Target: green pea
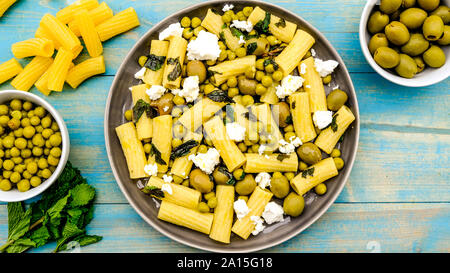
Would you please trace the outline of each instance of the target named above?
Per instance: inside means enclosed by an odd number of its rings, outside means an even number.
[[[5,191],[7,191],[11,190],[12,186],[10,181],[7,179],[2,179],[0,182],[0,190]]]
[[[10,177],[9,180],[14,183],[18,183],[21,179],[21,174],[18,172],[13,172]]]
[[[36,126],[40,124],[40,118],[37,116],[32,116],[30,119],[30,121],[31,125]]]
[[[191,23],[191,21],[189,17],[186,16],[182,18],[180,22],[180,23],[183,28],[187,28],[190,27]]]
[[[21,124],[20,122],[21,121],[15,118],[13,118],[8,121],[8,126],[10,129],[15,130],[19,128]]]
[[[261,80],[261,84],[266,87],[270,87],[271,86],[273,82],[271,77],[266,75],[264,76],[263,76]]]
[[[52,122],[52,120],[50,116],[48,116],[44,117],[41,121],[41,126],[44,128],[49,128],[51,126]]]
[[[344,167],[344,162],[342,158],[338,157],[334,158],[333,159],[337,169],[340,170]]]
[[[10,103],[10,108],[13,110],[21,110],[22,108],[22,101],[18,99],[13,99]]]
[[[52,174],[52,172],[47,168],[46,168],[42,170],[42,177],[46,179],[50,177]]]
[[[43,153],[43,149],[40,147],[36,147],[36,146],[32,148],[32,153],[33,155],[38,157],[42,155]]]
[[[39,106],[35,108],[34,111],[35,115],[39,117],[39,118],[43,118],[45,116],[46,112],[46,110],[41,106]]]
[[[9,112],[9,107],[6,105],[5,104],[1,104],[0,107],[0,116],[7,115]]]
[[[21,155],[20,156],[25,159],[29,158],[32,154],[32,153],[30,149],[24,149],[21,151]]]
[[[14,130],[13,134],[14,134],[15,137],[22,137],[23,135],[23,128],[21,128],[19,127],[18,129]]]
[[[25,101],[22,106],[23,110],[28,111],[33,107],[33,104],[31,102],[27,101]]]
[[[17,148],[21,150],[26,148],[27,144],[27,141],[23,138],[17,138],[14,143]]]
[[[53,135],[49,138],[49,140],[50,142],[53,147],[59,146],[61,144],[62,140],[61,136],[55,134]]]
[[[336,158],[334,157],[339,157],[341,156],[341,152],[340,150],[335,148],[336,149],[333,149],[330,155],[331,157]]]
[[[53,147],[50,151],[50,155],[51,155],[56,158],[59,158],[60,157],[62,152],[60,148],[58,147]]]
[[[198,205],[198,210],[203,213],[206,213],[210,211],[210,208],[207,203],[203,202],[200,202]]]
[[[217,205],[217,198],[215,197],[213,197],[209,199],[207,203],[208,207],[214,209]]]
[[[30,121],[28,117],[21,119],[21,126],[25,128],[26,127],[31,125]]]
[[[8,171],[12,170],[13,169],[15,165],[13,161],[9,159],[8,159],[4,161],[3,164],[3,168]]]
[[[25,192],[29,190],[30,188],[30,184],[29,180],[25,179],[23,179],[17,183],[17,189],[21,192]]]
[[[7,126],[8,123],[10,119],[9,116],[3,115],[4,116],[0,116],[0,125],[4,127]]]
[[[12,112],[11,111],[11,116],[16,119],[19,120],[22,118],[22,114],[21,111],[16,110]]]
[[[235,52],[236,56],[240,58],[245,57],[247,54],[246,48],[245,47],[241,47],[235,50]]]
[[[36,176],[32,176],[34,177],[31,177],[30,182],[31,186],[36,187],[40,185],[42,181],[40,180],[42,179]]]
[[[30,179],[32,176],[32,174],[26,170],[25,169],[22,173],[23,178],[28,179]]]
[[[5,148],[9,148],[8,149],[13,147],[14,145],[15,140],[14,136],[7,136],[2,140],[2,144]]]
[[[327,189],[326,185],[323,183],[321,183],[315,187],[315,190],[316,194],[320,195],[324,195],[326,193]]]

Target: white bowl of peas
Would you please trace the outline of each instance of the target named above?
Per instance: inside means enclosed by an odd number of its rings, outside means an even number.
[[[26,200],[36,196],[43,192],[55,182],[61,173],[68,159],[70,147],[70,143],[68,131],[64,121],[60,114],[45,100],[31,93],[13,90],[0,91],[0,165],[1,169],[0,180],[0,201],[7,202],[16,202]]]

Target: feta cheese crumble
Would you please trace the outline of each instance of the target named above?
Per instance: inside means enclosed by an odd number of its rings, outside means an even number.
[[[234,6],[233,4],[225,4],[222,10],[224,12],[231,10],[235,7]]]
[[[315,113],[314,111],[313,118],[314,124],[320,129],[322,129],[328,126],[332,121],[332,115],[333,115],[332,111],[316,111]]]
[[[162,178],[164,181],[164,182],[169,183],[171,183],[173,179],[173,177],[169,175],[164,174]]]
[[[226,126],[226,131],[229,138],[234,141],[239,142],[243,141],[245,138],[245,136],[246,128],[240,125],[239,123],[234,122],[232,123],[227,123]]]
[[[285,141],[287,140],[281,139],[279,141],[279,150],[281,153],[288,154],[295,152],[295,148],[301,145],[302,143],[302,142],[298,137],[294,137],[294,136],[290,138],[290,142]]]
[[[245,41],[243,36],[241,35],[239,38],[239,42],[238,40],[239,45],[244,44],[247,42]]]
[[[143,80],[144,76],[146,72],[146,67],[142,67],[139,71],[135,73],[134,78],[135,76],[135,79]]]
[[[258,149],[259,156],[260,154],[261,156],[264,152],[266,148],[267,147],[263,144],[261,144]]]
[[[333,72],[335,68],[340,64],[334,60],[330,60],[324,61],[318,58],[316,58],[314,59],[315,63],[315,67],[316,71],[320,74],[321,77],[325,77]]]
[[[250,219],[255,225],[255,227],[252,233],[255,237],[257,235],[264,230],[265,226],[263,225],[264,221],[261,217],[257,216],[251,216]]]
[[[284,221],[283,215],[284,211],[282,207],[273,201],[268,203],[265,207],[264,212],[263,211],[262,216],[267,224],[270,224]]]
[[[261,172],[263,173],[259,173],[255,178],[255,180],[262,189],[264,189],[269,186],[270,186],[271,177],[269,173],[265,172]]]
[[[234,202],[233,207],[237,217],[239,220],[245,217],[250,211],[246,203],[243,199],[238,199],[238,200]]]
[[[206,153],[199,153],[196,155],[193,154],[188,157],[189,160],[193,161],[194,164],[204,172],[207,174],[211,174],[214,170],[215,166],[220,163],[220,155],[218,151],[214,148],[210,148]]]
[[[285,98],[285,97],[290,95],[296,91],[303,85],[304,79],[299,76],[295,76],[289,75],[285,77],[282,79],[281,84],[276,87],[276,95],[281,99]]]
[[[158,85],[154,85],[150,87],[152,88],[146,90],[146,94],[148,95],[151,100],[156,100],[160,98],[166,91],[166,90],[167,89],[162,86]]]
[[[200,88],[199,87],[199,77],[197,76],[190,76],[186,78],[185,79],[183,83],[183,90],[177,89],[172,90],[172,93],[181,97],[185,98],[186,102],[193,102],[198,97]]]
[[[162,185],[161,189],[163,192],[167,192],[168,194],[172,194],[173,192],[171,185],[167,183],[166,183]]]
[[[152,176],[156,176],[158,172],[158,167],[156,163],[152,164],[148,164],[144,166],[144,171],[147,175]]]
[[[184,28],[182,28],[180,23],[174,23],[170,25],[165,29],[161,32],[159,34],[159,40],[164,40],[173,36],[182,37],[182,35]]]
[[[249,21],[245,21],[233,20],[231,26],[230,24],[230,28],[233,27],[234,27],[241,30],[245,31],[250,32],[253,30],[253,26],[251,22]]]
[[[221,50],[218,43],[218,37],[212,33],[201,30],[198,35],[196,39],[190,41],[187,47],[187,56],[188,60],[216,60],[220,56]]]
[[[300,74],[305,74],[306,73],[307,65],[305,63],[301,63],[300,68]]]
[[[314,58],[316,56],[316,52],[312,47],[311,49],[310,52],[311,50],[311,54]]]

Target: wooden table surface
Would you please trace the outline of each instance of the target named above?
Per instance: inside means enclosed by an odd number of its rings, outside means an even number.
[[[319,220],[299,235],[265,252],[450,252],[450,79],[426,88],[408,88],[395,85],[385,80],[373,71],[364,58],[359,45],[358,34],[359,19],[365,0],[278,0],[271,1],[300,15],[325,34],[343,58],[349,70],[357,92],[361,118],[361,130],[358,154],[349,180],[335,203]],[[204,2],[197,0],[106,0],[107,4],[116,12],[132,6],[137,10],[141,23],[140,27],[104,43],[107,70],[105,74],[86,81],[76,91],[67,87],[65,91],[46,98],[62,115],[67,123],[71,139],[70,159],[97,190],[98,194],[95,216],[88,228],[89,233],[105,236],[101,242],[82,248],[82,252],[199,252],[163,236],[146,223],[130,206],[114,180],[105,150],[103,128],[104,109],[108,92],[117,69],[131,47],[149,28],[170,14],[193,3]],[[54,13],[73,1],[53,0],[20,0],[0,20],[0,63],[13,58],[10,48],[12,43],[33,37],[40,20],[45,13]],[[7,240],[7,212],[5,203],[0,203],[0,243]],[[55,245],[38,248],[35,252],[49,252]],[[0,90],[11,89],[10,83],[0,84]],[[31,92],[43,96],[34,88]]]

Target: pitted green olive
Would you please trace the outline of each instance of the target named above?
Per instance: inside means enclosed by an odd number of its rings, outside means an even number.
[[[405,54],[400,54],[400,61],[398,65],[399,66],[396,66],[395,70],[399,76],[406,78],[412,78],[416,75],[417,71],[417,66],[415,61],[409,56]]]
[[[193,169],[195,170],[191,171],[189,179],[190,179],[190,185],[202,193],[208,193],[212,191],[214,185],[207,174],[206,174],[199,169]]]
[[[437,46],[433,45],[428,50],[424,52],[423,57],[425,63],[429,66],[434,68],[438,68],[444,65],[446,60],[446,58],[445,54],[441,48]]]
[[[385,27],[389,22],[389,16],[386,14],[381,13],[380,11],[376,11],[369,17],[368,24],[368,31],[373,34],[383,31]]]
[[[335,89],[328,95],[326,99],[327,101],[327,106],[329,110],[333,111],[337,111],[347,102],[348,98],[348,97],[347,93],[339,89]]]
[[[378,48],[381,47],[388,47],[389,43],[389,42],[387,39],[385,34],[383,33],[378,33],[374,35],[373,35],[369,42],[369,51],[371,52],[372,56]]]
[[[252,174],[247,174],[242,180],[237,182],[235,186],[235,191],[240,195],[248,195],[252,193],[257,185],[257,184]]]
[[[287,126],[290,116],[291,116],[290,109],[289,105],[285,102],[280,102],[275,104],[272,111],[273,111],[272,115],[276,118],[279,125],[279,126],[283,128]]]
[[[278,198],[283,198],[287,196],[289,192],[290,188],[289,182],[287,178],[284,176],[278,176],[276,177],[272,177],[270,184],[270,189],[274,196]]]
[[[399,55],[395,50],[388,47],[380,47],[375,51],[374,55],[374,59],[377,64],[384,68],[392,68],[398,65],[399,61]]]
[[[398,10],[402,4],[402,0],[381,0],[380,5],[380,9],[382,12],[387,14],[391,14]]]
[[[450,44],[450,27],[449,25],[445,25],[444,28],[444,33],[442,37],[437,41],[439,45],[441,45],[445,46]]]
[[[410,29],[415,29],[421,27],[428,15],[424,10],[417,8],[411,8],[404,10],[400,15],[400,22]]]
[[[308,164],[312,165],[318,162],[322,159],[322,155],[320,150],[314,143],[308,142],[302,145],[297,149],[297,153],[301,160]]]
[[[439,16],[443,20],[444,24],[449,24],[450,22],[450,8],[444,5],[442,5],[440,6],[432,12],[431,11],[430,15],[435,15]]]
[[[218,167],[214,170],[213,174],[213,178],[215,183],[219,185],[226,185],[226,184],[230,179],[230,178],[226,173],[222,172],[220,167]]]
[[[421,56],[417,56],[413,58],[416,64],[417,68],[417,73],[418,73],[422,72],[425,68],[426,65],[425,64],[422,57]]]
[[[301,196],[293,192],[292,192],[284,199],[283,206],[284,213],[290,216],[295,217],[299,216],[303,211],[305,205],[304,198]]]
[[[436,9],[439,6],[440,0],[417,0],[418,5],[423,9],[427,11],[432,11]]]
[[[410,34],[409,31],[406,26],[402,23],[398,21],[393,21],[385,27],[385,34],[389,41],[395,45],[400,46],[406,43],[407,43],[410,38]]]
[[[434,15],[430,15],[432,16],[427,17],[423,24],[423,33],[426,39],[430,41],[435,41],[441,38],[444,32],[444,24],[440,16]]]
[[[204,80],[205,81],[207,74],[205,66],[202,61],[194,60],[188,62],[186,67],[187,75],[190,76],[197,76],[199,77],[199,81],[201,84]]]
[[[243,94],[248,95],[252,95],[252,96],[256,94],[256,90],[257,82],[256,80],[246,78],[245,76],[242,76],[238,78],[238,83],[239,91]]]
[[[415,33],[413,34],[412,34],[410,39],[406,44],[401,47],[402,52],[411,56],[417,56],[421,54],[427,50],[429,46],[429,43],[421,33]]]

